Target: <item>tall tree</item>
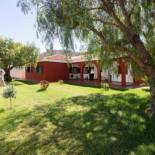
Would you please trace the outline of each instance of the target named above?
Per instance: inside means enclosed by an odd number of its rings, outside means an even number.
[[[155,114],[155,1],[153,0],[26,0],[19,0],[18,4],[26,14],[28,12],[34,7],[35,7],[37,11],[37,18],[38,32],[44,35],[45,41],[50,41],[55,35],[59,37],[64,45],[69,48],[73,46],[73,37],[75,36],[84,40],[88,42],[91,48],[95,51],[99,51],[102,56],[110,57],[114,57],[122,55],[124,56],[128,56],[130,60],[136,64],[141,71],[147,75],[149,81],[150,87],[150,91],[152,98],[151,112]]]
[[[37,60],[39,52],[38,48],[37,48],[32,44],[22,45],[24,44],[14,42],[12,39],[4,38],[0,38],[0,67],[4,69],[5,71],[5,77],[4,75],[5,80],[9,82],[12,78],[11,79],[10,71],[15,67],[19,67],[30,64],[35,64]]]

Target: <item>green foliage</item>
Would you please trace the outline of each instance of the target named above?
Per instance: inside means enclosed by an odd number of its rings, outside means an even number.
[[[16,98],[16,91],[13,85],[10,85],[6,86],[6,87],[3,92],[2,96],[5,98]]]
[[[63,80],[59,80],[58,82],[60,85],[64,84],[64,81]]]
[[[74,44],[74,38],[79,38],[84,41],[88,44],[88,49],[94,52],[103,59],[101,59],[105,64],[110,64],[112,58],[134,55],[136,57],[141,61],[141,50],[136,46],[135,41],[132,40],[135,34],[139,37],[144,44],[147,52],[151,55],[150,61],[155,65],[155,59],[153,39],[154,33],[155,21],[154,19],[155,15],[153,11],[155,7],[155,3],[153,1],[141,0],[124,0],[126,1],[118,0],[101,0],[81,0],[83,1],[75,0],[49,0],[43,1],[39,0],[19,0],[18,4],[22,9],[24,13],[27,13],[35,7],[37,8],[37,21],[38,31],[44,38],[46,42],[52,43],[51,38],[54,38],[55,36],[59,37],[64,46],[68,48],[72,48]],[[123,49],[126,48],[131,51],[127,54]],[[115,48],[119,46],[124,48]],[[132,61],[135,61],[132,56]],[[142,69],[140,66],[138,70]],[[132,36],[128,36],[131,34]]]
[[[0,66],[3,68],[8,68],[9,65],[10,69],[12,67],[19,67],[29,63],[35,63],[38,55],[38,49],[32,44],[22,45],[24,44],[14,42],[12,39],[4,38],[0,38]]]
[[[46,90],[49,86],[49,82],[45,80],[41,81],[40,80],[41,90]]]
[[[103,88],[105,90],[109,90],[110,87],[108,82],[104,81],[106,82],[102,82],[101,84],[101,88]]]
[[[74,44],[74,38],[79,38],[87,43],[89,48],[101,58],[102,63],[108,63],[105,66],[111,65],[111,61],[116,58],[124,57],[129,59],[137,65],[133,65],[134,70],[138,70],[138,72],[141,72],[151,79],[149,83],[151,88],[150,91],[154,99],[153,103],[155,104],[155,72],[154,74],[155,66],[155,46],[154,42],[155,30],[155,4],[154,0],[19,0],[18,4],[22,9],[25,13],[34,8],[37,8],[37,20],[38,32],[44,36],[45,41],[49,43],[55,36],[59,37],[63,45],[68,49],[72,48]]]
[[[16,91],[13,85],[7,85],[3,92],[2,96],[7,99],[10,99],[10,110],[12,107],[12,98],[16,98]]]
[[[11,39],[5,38],[0,38],[0,67],[4,69],[6,73],[6,74],[10,74],[10,70],[14,68],[14,67],[18,67],[23,66],[29,64],[33,64],[34,66],[36,62],[38,57],[39,51],[35,46],[36,45],[30,44],[25,45],[16,42]]]
[[[14,110],[6,110],[6,105],[7,101],[0,97],[0,155],[10,155],[14,154],[21,155],[34,155],[38,154],[43,155],[117,155],[154,155],[155,149],[155,118],[148,118],[144,111],[148,106],[150,102],[150,97],[148,92],[148,88],[136,89],[122,91],[109,89],[109,91],[104,91],[98,88],[87,87],[64,84],[59,87],[57,83],[51,84],[46,92],[37,92],[37,89],[41,86],[37,84],[15,81],[12,82],[16,86],[16,90],[19,92],[18,97],[14,102]],[[3,90],[0,87],[0,92]]]

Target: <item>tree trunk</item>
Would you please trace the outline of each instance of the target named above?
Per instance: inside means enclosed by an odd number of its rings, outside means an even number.
[[[12,78],[10,74],[11,69],[5,69],[5,73],[4,78],[6,82],[11,82],[12,80]]]
[[[153,75],[150,75],[149,80],[150,90],[150,94],[152,99],[152,103],[150,107],[150,108],[147,109],[147,113],[152,116],[155,115],[155,74],[151,74]]]

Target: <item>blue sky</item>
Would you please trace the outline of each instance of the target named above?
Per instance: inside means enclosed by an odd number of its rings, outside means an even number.
[[[36,30],[34,26],[35,24],[35,16],[34,14],[24,15],[20,9],[20,8],[17,7],[17,1],[19,0],[1,0],[0,11],[0,36],[7,37],[9,37],[19,42],[23,42],[24,43],[29,42],[33,42],[35,43],[37,47],[39,47],[41,52],[44,52],[45,50],[45,45],[41,40],[41,38],[38,39],[36,34]],[[54,43],[54,49],[62,49],[62,48],[58,41],[56,40]]]

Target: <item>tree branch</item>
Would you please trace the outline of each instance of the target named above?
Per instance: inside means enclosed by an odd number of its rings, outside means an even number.
[[[133,26],[132,25],[128,26],[125,25],[119,18],[116,14],[115,10],[111,7],[111,3],[113,3],[108,1],[103,0],[102,1],[106,8],[105,10],[105,12],[106,10],[110,17],[114,17],[113,18],[116,22],[117,23],[119,28],[123,33],[128,40],[129,40],[133,47],[134,47],[138,50],[141,61],[145,64],[149,66],[150,66],[150,65],[153,61],[144,44],[140,38],[139,34],[138,34],[133,30]],[[121,2],[124,0],[118,0]],[[122,7],[124,6],[121,3]],[[125,7],[123,8],[125,9]],[[127,10],[123,10],[125,11]]]
[[[98,17],[96,17],[92,19],[94,20],[92,21],[98,21],[104,24],[106,24],[110,26],[112,25],[118,28],[118,25],[116,23],[108,21],[104,21],[104,20]]]
[[[142,60],[138,58],[136,54],[132,53],[134,52],[132,51],[126,47],[125,47],[122,45],[118,44],[114,44],[107,40],[106,38],[106,34],[100,31],[99,31],[92,26],[89,26],[89,30],[90,30],[96,34],[103,42],[106,46],[110,46],[114,48],[115,49],[125,52],[133,61],[137,63],[142,70],[146,72],[144,73],[150,74],[151,72],[150,68],[144,64]]]
[[[125,7],[125,1],[123,0],[117,0],[119,1],[119,5],[125,18],[126,22],[127,22],[129,27],[133,26],[132,25],[130,17],[130,15],[127,11]]]
[[[92,8],[84,8],[88,11],[99,10],[103,10],[103,7],[96,7]]]

